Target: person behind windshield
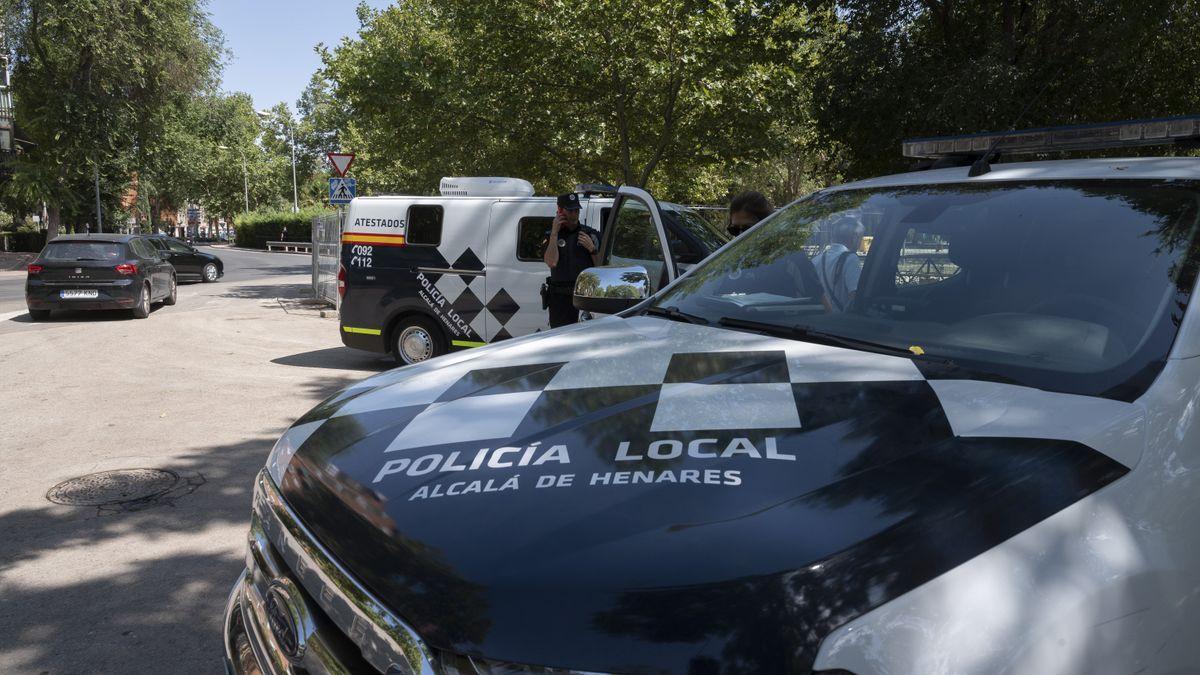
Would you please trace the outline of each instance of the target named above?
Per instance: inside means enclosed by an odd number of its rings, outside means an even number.
[[[858,282],[861,274],[862,264],[857,254],[866,230],[860,220],[854,216],[844,215],[832,224],[832,243],[823,251],[812,259],[833,311],[844,312],[850,307],[856,294]]]
[[[736,237],[773,213],[775,209],[770,200],[760,192],[754,191],[744,191],[734,197],[730,204],[727,229],[731,237]]]
[[[723,293],[740,295],[765,294],[796,298],[808,298],[828,312],[831,307],[812,261],[801,250],[790,255],[745,271],[738,269],[731,272],[719,287]],[[758,191],[743,191],[730,202],[728,232],[733,237],[737,237],[774,212],[774,207],[768,198]]]

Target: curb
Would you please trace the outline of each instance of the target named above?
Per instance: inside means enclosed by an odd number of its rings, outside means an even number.
[[[269,251],[261,249],[254,249],[235,246],[223,245],[210,245],[210,248],[215,248],[247,252],[276,254],[277,253],[283,253],[295,255],[311,256],[311,253],[307,253],[295,251]]]

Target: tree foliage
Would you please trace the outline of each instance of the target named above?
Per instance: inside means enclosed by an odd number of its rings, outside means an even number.
[[[114,210],[140,159],[151,153],[163,137],[173,114],[193,92],[214,86],[222,51],[219,34],[207,19],[199,0],[160,0],[134,3],[128,0],[2,0],[13,57],[15,113],[24,133],[37,144],[14,164],[14,178],[4,196],[27,207],[42,200],[50,205],[52,229],[57,226],[57,213],[74,222],[95,220],[89,213],[93,168],[100,170],[105,205]]]
[[[517,174],[548,190],[565,190],[576,182],[600,180],[655,187],[664,197],[694,196],[699,192],[713,192],[711,173],[777,156],[804,111],[802,82],[796,67],[809,59],[810,39],[833,13],[811,13],[795,5],[677,0],[663,2],[507,0],[414,0],[380,12],[359,8],[364,26],[357,40],[345,40],[326,56],[326,70],[350,120],[345,138],[362,144],[358,169],[365,184],[376,190],[428,191],[446,174]]]
[[[1048,3],[1031,0],[1005,0],[987,3],[957,3],[946,0],[844,0],[838,9],[844,23],[822,51],[823,58],[811,73],[816,129],[829,151],[843,153],[847,175],[861,177],[907,168],[898,150],[902,138],[1020,128],[1196,113],[1200,108],[1200,90],[1195,86],[1200,67],[1200,3],[1190,0],[1069,0]]]

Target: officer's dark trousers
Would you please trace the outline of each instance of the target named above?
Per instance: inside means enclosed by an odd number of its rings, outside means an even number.
[[[548,299],[549,324],[551,328],[572,324],[578,322],[579,311],[574,307],[572,296],[565,294],[552,294]]]

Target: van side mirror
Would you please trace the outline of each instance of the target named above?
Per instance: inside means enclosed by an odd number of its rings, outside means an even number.
[[[649,297],[650,293],[650,285],[649,274],[643,266],[617,266],[595,267],[584,270],[578,275],[574,291],[573,303],[576,309],[597,314],[614,314],[630,308]]]

